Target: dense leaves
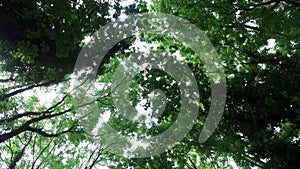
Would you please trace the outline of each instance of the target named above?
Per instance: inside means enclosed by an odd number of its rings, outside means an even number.
[[[247,3],[244,1],[196,1],[188,3],[183,3],[180,1],[157,1],[159,11],[169,13],[180,16],[189,20],[200,28],[205,31],[223,59],[228,77],[227,83],[228,89],[226,114],[223,122],[224,128],[220,127],[219,129],[221,133],[226,133],[222,146],[227,148],[227,152],[232,152],[237,155],[237,160],[244,156],[250,156],[255,158],[254,165],[257,161],[259,166],[270,168],[297,168],[296,162],[299,152],[299,102],[295,102],[295,98],[299,95],[299,58],[299,36],[295,36],[300,25],[299,20],[299,15],[295,15],[299,10],[299,3],[291,1],[269,1],[261,2],[255,1]],[[237,135],[241,140],[232,142],[225,141],[228,136],[227,130]],[[236,143],[248,146],[242,152],[238,152]],[[290,126],[287,132],[281,127],[286,125]],[[267,45],[272,41],[275,42],[274,46]],[[265,162],[260,161],[265,158]]]
[[[231,168],[236,165],[240,168],[299,168],[298,161],[300,157],[300,87],[300,51],[300,21],[300,3],[295,0],[244,1],[240,0],[217,0],[213,1],[203,0],[188,1],[174,0],[154,0],[152,6],[141,0],[124,7],[119,1],[96,1],[92,0],[74,1],[61,1],[5,0],[0,2],[0,129],[0,168],[99,168],[105,166],[112,168]],[[221,58],[225,70],[228,90],[224,115],[216,131],[205,143],[199,144],[198,139],[210,106],[210,83],[204,65],[194,51],[176,40],[151,33],[145,33],[124,40],[114,46],[107,55],[99,69],[96,80],[98,87],[95,92],[97,107],[102,114],[109,116],[107,123],[122,134],[140,137],[157,135],[168,129],[177,118],[180,105],[180,92],[178,85],[170,74],[156,69],[146,69],[135,76],[128,90],[132,104],[136,107],[142,107],[146,113],[151,107],[149,95],[155,88],[164,91],[167,102],[165,109],[159,118],[148,119],[142,116],[136,120],[128,119],[114,105],[111,95],[114,89],[111,85],[116,68],[121,64],[123,59],[130,57],[138,49],[137,44],[166,51],[171,56],[176,56],[190,67],[198,83],[200,96],[199,114],[191,131],[171,149],[157,156],[139,159],[127,158],[106,151],[114,148],[115,138],[108,133],[99,133],[97,137],[106,138],[104,142],[96,142],[90,131],[85,130],[81,115],[91,113],[83,111],[86,105],[74,105],[72,82],[72,72],[78,53],[90,35],[107,23],[123,14],[133,14],[141,12],[163,12],[184,18],[194,24],[208,36]],[[90,123],[97,124],[96,116]],[[78,112],[78,107],[82,108],[83,112]]]

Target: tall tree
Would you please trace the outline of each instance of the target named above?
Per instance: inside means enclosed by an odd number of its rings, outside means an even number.
[[[185,18],[195,24],[207,34],[223,60],[228,77],[227,81],[228,89],[226,112],[223,122],[225,126],[219,128],[220,133],[224,138],[221,147],[227,147],[225,151],[234,153],[237,161],[246,161],[259,166],[267,168],[297,168],[297,160],[299,152],[299,103],[298,99],[299,95],[299,64],[299,19],[299,3],[295,1],[279,0],[261,1],[241,1],[237,0],[229,1],[198,1],[188,2],[163,0],[155,2],[155,9],[160,12],[164,12]],[[213,143],[212,149],[222,149]],[[244,148],[237,146],[237,144],[247,146]],[[240,153],[240,148],[245,150]]]
[[[178,115],[180,104],[180,91],[173,77],[163,71],[146,69],[135,76],[128,91],[133,106],[141,105],[146,110],[151,107],[147,96],[155,89],[160,89],[165,93],[168,103],[160,118],[149,124],[143,117],[136,121],[124,117],[116,107],[111,97],[114,89],[111,85],[114,73],[121,60],[130,57],[134,50],[134,43],[138,41],[150,46],[154,45],[170,54],[178,53],[183,57],[183,61],[190,67],[197,81],[201,98],[199,114],[191,131],[171,149],[157,156],[141,159],[127,158],[110,153],[109,149],[114,148],[115,138],[109,133],[99,133],[97,137],[106,138],[104,142],[96,142],[89,131],[84,130],[81,117],[76,110],[81,105],[74,105],[74,98],[69,91],[70,85],[69,80],[76,58],[83,44],[84,37],[90,35],[114,18],[118,18],[122,12],[129,13],[147,12],[146,3],[141,0],[123,9],[118,2],[86,0],[80,1],[61,1],[5,0],[0,2],[0,66],[1,72],[0,77],[0,165],[4,168],[98,168],[104,165],[113,168],[231,168],[234,160],[240,168],[250,168],[254,166],[261,168],[298,168],[299,150],[300,100],[299,81],[300,77],[299,42],[299,12],[300,4],[294,0],[247,1],[237,0],[226,1],[222,0],[198,0],[185,2],[176,0],[161,0],[152,2],[151,11],[167,13],[184,18],[205,32],[221,57],[225,69],[228,91],[224,116],[217,129],[207,142],[199,145],[198,138],[209,109],[211,92],[209,80],[203,64],[195,52],[180,42],[151,33],[144,33],[135,38],[129,38],[114,46],[102,64],[96,77],[96,82],[101,88],[95,91],[95,102],[101,114],[109,113],[109,125],[126,136],[154,136],[163,132],[173,124]],[[42,94],[43,89],[50,93],[54,93],[58,96],[48,104],[42,103],[40,96],[25,97],[26,93],[35,91]],[[97,124],[97,118],[92,119],[89,124]],[[109,13],[114,9],[115,14]]]

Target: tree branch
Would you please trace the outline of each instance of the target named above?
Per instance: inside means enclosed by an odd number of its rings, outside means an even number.
[[[31,124],[36,122],[41,121],[45,119],[51,118],[62,115],[72,110],[70,109],[66,109],[68,110],[65,110],[59,113],[55,114],[45,114],[39,117],[31,119],[26,122],[20,127],[17,129],[11,131],[11,132],[3,134],[4,135],[0,135],[0,143],[15,136],[24,132],[27,130],[29,130]]]
[[[18,114],[14,116],[9,118],[3,119],[0,120],[0,124],[7,122],[11,122],[18,119],[22,117],[28,116],[39,115],[49,113],[51,113],[53,109],[61,104],[65,100],[68,95],[65,95],[61,100],[46,110],[41,112],[35,112],[29,111],[31,112],[26,112],[19,114]]]
[[[16,80],[11,76],[12,77],[10,77],[7,79],[0,79],[0,83],[5,83]]]
[[[194,163],[190,157],[188,157],[188,159],[191,163],[194,169],[197,169],[197,167],[195,163]]]
[[[31,169],[34,169],[34,167],[37,161],[40,157],[50,145],[52,143],[53,139],[53,137],[49,142],[40,152],[33,162],[32,165]]]
[[[300,7],[300,3],[298,2],[292,1],[294,0],[280,0],[288,4],[294,5],[295,6]]]
[[[12,92],[4,95],[2,96],[0,96],[0,101],[2,101],[6,100],[11,97],[20,93],[24,92],[28,90],[30,90],[34,88],[44,86],[49,85],[55,82],[55,80],[50,80],[52,81],[44,82],[46,83],[35,84],[28,86],[24,88],[19,89]]]
[[[26,148],[29,144],[32,138],[32,134],[31,136],[27,142],[24,146],[21,151],[19,151],[15,157],[13,159],[9,166],[9,169],[15,169],[16,167],[17,162],[21,159],[24,154]]]
[[[53,134],[51,133],[47,133],[45,132],[41,129],[29,127],[28,128],[28,129],[26,130],[31,131],[40,135],[44,137],[57,137],[61,135],[61,134],[65,134],[66,133],[71,132],[71,130],[76,126],[73,126],[67,130],[57,133]]]
[[[265,2],[261,3],[251,4],[250,5],[239,8],[236,9],[240,10],[249,11],[256,9],[255,8],[264,6],[269,5],[273,3],[275,3],[281,0],[272,0]]]
[[[27,112],[19,114],[18,114],[10,118],[2,119],[0,119],[0,124],[4,123],[8,123],[18,119],[25,116],[35,115],[39,115],[43,113],[41,112]]]
[[[92,169],[93,167],[94,166],[95,166],[97,162],[101,155],[102,148],[100,146],[98,149],[96,158],[93,160],[92,164],[88,167],[85,168],[88,169]],[[96,148],[94,152],[93,150],[93,155],[94,153],[96,150]]]

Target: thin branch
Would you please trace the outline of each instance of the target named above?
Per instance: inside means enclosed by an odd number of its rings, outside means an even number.
[[[31,169],[34,169],[34,167],[37,161],[40,157],[50,145],[52,142],[54,138],[52,138],[49,142],[40,152],[33,162],[32,165]]]
[[[289,137],[293,136],[294,133],[298,128],[296,125],[284,138],[278,141],[276,145],[271,148],[271,150],[272,150],[284,143]]]
[[[7,79],[0,79],[0,83],[5,83],[16,80],[11,76],[12,77],[10,77]]]
[[[26,148],[29,144],[32,139],[32,134],[31,136],[27,142],[24,146],[21,151],[19,151],[15,157],[13,159],[9,166],[9,169],[15,169],[16,167],[17,162],[21,159],[24,154]]]
[[[295,5],[293,6],[300,7],[300,3],[292,0],[280,0],[288,4]]]
[[[198,169],[196,165],[189,156],[188,159],[191,163],[194,169]]]
[[[42,114],[51,113],[54,108],[59,106],[59,105],[63,103],[63,102],[66,98],[68,95],[67,93],[61,100],[46,110],[41,112],[34,112],[32,111],[21,113],[9,118],[3,119],[0,120],[0,124],[14,121],[20,118],[27,116],[41,115]]]
[[[35,134],[34,136],[32,148],[32,160],[34,161],[35,152],[36,148],[37,137]]]
[[[4,123],[8,123],[18,119],[25,116],[37,115],[41,115],[43,113],[41,112],[27,112],[19,114],[18,114],[12,117],[3,119],[0,120],[0,124]]]
[[[273,0],[265,2],[261,3],[251,4],[250,5],[239,8],[237,9],[240,10],[249,11],[253,10],[258,7],[266,6],[271,4],[274,3],[278,2],[280,0]]]
[[[93,162],[92,163],[89,167],[88,169],[92,169],[93,167],[94,166],[95,166],[102,153],[101,154],[102,150],[101,145],[98,149],[97,155]]]
[[[85,169],[89,168],[88,167],[89,162],[90,163],[92,157],[96,151],[98,149],[94,149],[96,150],[93,150],[86,163]]]
[[[52,81],[44,82],[46,83],[35,84],[28,86],[27,87],[16,90],[10,93],[6,94],[2,96],[0,96],[0,101],[2,101],[6,100],[15,95],[19,94],[28,90],[30,90],[34,88],[44,86],[49,85],[55,82],[55,80],[50,80]]]
[[[216,161],[214,161],[214,159],[212,159],[211,155],[208,156],[208,157],[205,155],[206,157],[209,158],[209,159],[212,162],[212,165],[214,169],[220,168],[218,164]],[[215,166],[215,165],[217,165]],[[216,167],[217,166],[217,167]]]
[[[69,93],[66,93],[68,94],[64,94],[66,95],[58,102],[52,106],[50,107],[45,111],[42,113],[52,112],[52,110],[62,104],[67,97],[68,95],[69,97]]]
[[[248,162],[253,165],[261,168],[265,165],[265,163],[256,158],[251,157],[247,155],[242,154],[238,155]]]
[[[70,132],[74,129],[75,126],[70,127],[68,130],[67,130],[53,134],[51,133],[47,133],[45,132],[41,129],[29,127],[28,128],[27,130],[38,134],[44,137],[57,137],[63,134]]]
[[[45,160],[47,158],[49,158],[48,157],[54,149],[55,147],[56,146],[52,146],[51,150],[50,150],[46,156],[46,157],[44,157],[36,168],[38,169],[42,168],[42,166],[41,168],[42,164],[46,163]],[[50,160],[46,160],[48,161]],[[52,139],[53,139],[53,138],[52,137]]]
[[[11,142],[9,140],[9,144],[8,146],[5,142],[6,147],[8,147],[9,151],[10,149],[11,155],[10,160],[12,161],[14,154],[14,152],[11,146]]]
[[[21,126],[17,129],[11,131],[11,132],[3,134],[4,135],[0,135],[0,143],[13,137],[19,134],[24,132],[30,128],[29,126],[34,123],[40,121],[47,119],[48,119],[62,115],[72,110],[70,109],[66,109],[68,110],[65,110],[59,113],[55,114],[45,114],[39,117],[31,119],[26,122]]]

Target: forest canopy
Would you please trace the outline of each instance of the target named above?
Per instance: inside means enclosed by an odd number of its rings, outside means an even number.
[[[0,5],[0,153],[0,168],[63,168],[135,168],[189,168],[193,169],[204,168],[278,168],[299,169],[300,149],[300,17],[300,3],[296,0],[196,0],[192,1],[170,0],[155,0],[151,1],[137,0],[128,1],[120,0],[65,0],[1,0]],[[225,105],[223,115],[215,131],[205,142],[199,143],[199,137],[211,108],[213,85],[204,62],[195,50],[179,40],[151,32],[143,32],[123,39],[112,46],[108,51],[96,71],[92,91],[85,81],[74,88],[74,70],[83,49],[92,44],[94,33],[105,28],[105,26],[127,16],[134,16],[138,14],[167,14],[181,19],[201,30],[207,37],[220,58],[220,66],[224,70],[227,88]],[[186,121],[187,126],[175,127],[176,134],[190,127],[189,132],[168,149],[157,155],[140,158],[133,158],[114,153],[116,150],[125,151],[124,147],[118,147],[119,137],[105,129],[94,132],[89,126],[99,124],[98,115],[105,117],[101,123],[106,123],[120,135],[139,138],[159,136],[176,125],[178,117],[189,117],[189,112],[182,116],[181,111],[183,107],[196,106],[197,117],[190,122]],[[187,87],[195,78],[199,100],[183,106],[182,84],[176,81],[176,74],[182,74],[180,67],[173,75],[160,69],[149,67],[139,72],[128,81],[114,74],[125,61],[138,55],[138,59],[150,57],[154,60],[158,57],[162,63],[171,63],[168,59],[172,57],[175,65],[185,64],[191,71],[193,77],[184,81]],[[120,85],[112,85],[116,82],[129,86],[121,90],[127,97],[113,95]],[[151,55],[146,51],[164,51],[163,56]],[[118,104],[130,104],[136,109],[119,108]],[[92,102],[85,96],[94,96]],[[140,116],[131,116],[136,110]],[[159,99],[154,102],[151,98],[155,96]],[[191,36],[188,28],[184,33]],[[121,97],[118,103],[113,98]],[[161,112],[154,112],[155,107]],[[134,68],[134,64],[127,67]],[[99,114],[93,113],[95,109]],[[179,29],[184,26],[178,25]]]

